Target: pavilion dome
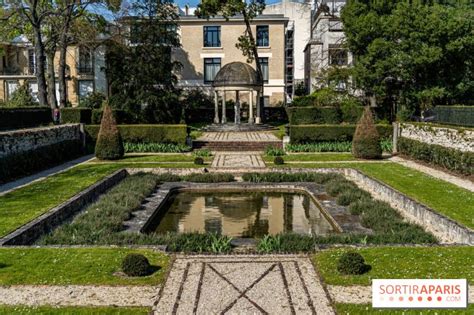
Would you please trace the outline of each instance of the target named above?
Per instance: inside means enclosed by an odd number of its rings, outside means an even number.
[[[216,87],[232,86],[243,87],[247,86],[251,87],[256,86],[260,86],[262,82],[258,77],[257,71],[253,69],[250,65],[242,62],[232,62],[223,66],[216,75],[213,82],[213,86]]]

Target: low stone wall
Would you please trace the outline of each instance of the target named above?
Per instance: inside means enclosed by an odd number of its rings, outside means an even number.
[[[107,190],[115,185],[127,176],[128,172],[124,169],[117,171],[98,182],[61,204],[55,207],[4,237],[0,239],[0,246],[9,245],[27,245],[31,244],[42,235],[49,232],[59,225],[65,220],[69,218],[96,199]]]
[[[464,129],[459,129],[446,127],[442,127],[426,124],[411,124],[405,123],[400,125],[400,137],[402,137],[430,144],[440,145],[441,146],[458,150],[464,152],[474,152],[474,130]]]
[[[410,198],[398,191],[377,180],[373,179],[354,169],[344,169],[345,175],[354,180],[358,185],[374,194],[377,198],[389,203],[393,207],[401,212],[405,217],[421,226],[432,233],[444,242],[474,245],[474,231],[461,225],[455,221],[444,216],[438,213],[426,206]]]
[[[10,131],[0,132],[0,158],[13,154],[34,150],[46,146],[51,145],[65,141],[74,140],[81,140],[82,138],[80,124],[70,124],[65,125],[26,129],[23,129]]]

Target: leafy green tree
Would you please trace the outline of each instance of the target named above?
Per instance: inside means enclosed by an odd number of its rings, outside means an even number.
[[[13,93],[12,94],[10,98],[5,104],[6,107],[11,107],[13,108],[22,107],[37,106],[38,104],[32,97],[27,84],[23,84]]]
[[[459,103],[471,101],[474,94],[474,62],[472,57],[474,53],[474,10],[472,5],[446,0],[444,4],[433,1],[386,1],[352,0],[347,3],[341,14],[348,47],[354,53],[355,59],[352,74],[358,87],[375,96],[386,112],[392,112],[392,119],[396,111],[391,105],[398,103],[400,109],[414,113],[437,103]]]

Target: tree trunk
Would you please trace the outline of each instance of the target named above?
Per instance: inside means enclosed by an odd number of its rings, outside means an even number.
[[[58,107],[56,96],[55,85],[56,87],[56,81],[54,69],[54,58],[55,52],[54,50],[51,52],[47,53],[47,67],[48,77],[47,75],[48,81],[48,97],[51,108],[54,109]]]
[[[66,70],[66,61],[67,45],[66,34],[63,34],[59,46],[60,47],[59,54],[58,76],[59,94],[59,105],[61,108],[66,107],[67,103],[67,93]]]
[[[34,30],[34,34],[35,40],[34,46],[35,50],[35,55],[36,71],[35,71],[38,87],[38,96],[39,104],[43,106],[48,106],[47,89],[47,85],[45,75],[45,50],[44,45],[42,40],[40,26],[33,26]]]

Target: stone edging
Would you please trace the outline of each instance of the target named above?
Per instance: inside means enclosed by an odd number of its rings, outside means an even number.
[[[45,213],[25,224],[9,234],[0,239],[0,246],[11,245],[27,245],[32,243],[41,235],[51,230],[62,223],[66,219],[70,217],[75,213],[94,200],[101,194],[113,186],[126,177],[128,173],[125,169],[121,169],[90,186],[61,204],[51,209]]]
[[[421,226],[446,242],[460,243],[465,244],[474,245],[474,231],[420,203],[414,200],[402,193],[380,181],[369,177],[356,169],[344,169],[344,174],[355,181],[365,189],[373,193],[377,199],[390,203],[390,205],[401,212],[405,217]]]

